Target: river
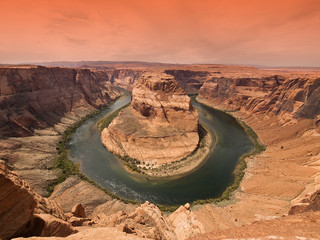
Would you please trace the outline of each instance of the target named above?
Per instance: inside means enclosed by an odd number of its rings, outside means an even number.
[[[211,149],[206,161],[200,168],[186,176],[175,179],[151,179],[147,177],[132,173],[127,172],[117,158],[102,145],[100,138],[100,134],[97,128],[97,123],[100,119],[126,104],[130,102],[131,96],[120,99],[98,114],[84,122],[75,132],[69,140],[67,146],[69,150],[70,159],[74,162],[80,164],[81,172],[91,179],[120,197],[137,200],[142,202],[147,200],[150,202],[158,204],[175,205],[190,203],[196,200],[219,197],[221,194],[232,181],[232,173],[237,163],[240,156],[248,152],[253,148],[253,144],[248,136],[243,129],[234,118],[226,113],[208,107],[196,101],[192,102],[199,114],[199,119],[216,137],[215,147]]]

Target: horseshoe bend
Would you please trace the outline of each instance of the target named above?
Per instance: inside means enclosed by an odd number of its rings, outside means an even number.
[[[123,157],[127,156],[134,159],[138,160],[141,167],[154,166],[159,166],[180,160],[186,157],[195,151],[199,143],[198,124],[198,113],[192,105],[190,99],[180,85],[173,76],[162,73],[146,73],[139,79],[135,83],[132,93],[132,100],[129,107],[121,111],[117,117],[113,120],[109,126],[102,131],[101,138],[104,145],[112,152]]]

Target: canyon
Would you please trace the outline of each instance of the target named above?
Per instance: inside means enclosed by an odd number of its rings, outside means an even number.
[[[320,180],[319,173],[320,151],[320,72],[316,69],[258,69],[253,67],[216,65],[191,65],[187,66],[161,66],[145,68],[137,67],[118,75],[115,85],[131,88],[142,72],[154,69],[175,76],[188,93],[196,93],[195,89],[199,89],[198,101],[226,111],[248,124],[258,135],[260,139],[266,146],[266,152],[246,158],[247,167],[240,186],[229,200],[216,204],[192,205],[186,204],[170,214],[161,212],[157,206],[147,202],[140,205],[122,202],[111,197],[95,186],[75,175],[69,177],[62,183],[56,186],[49,199],[45,198],[48,184],[58,178],[61,170],[53,167],[57,153],[56,147],[64,130],[72,124],[118,97],[120,93],[110,81],[110,70],[25,66],[4,66],[0,68],[0,113],[1,119],[0,184],[0,239],[23,236],[30,237],[36,235],[43,239],[69,235],[66,239],[79,239],[83,238],[100,239],[188,239],[250,239],[254,238],[265,239],[276,238],[280,239],[319,238],[319,198]],[[37,228],[25,228],[36,224]]]

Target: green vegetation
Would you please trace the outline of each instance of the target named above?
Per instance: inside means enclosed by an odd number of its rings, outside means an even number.
[[[129,169],[138,173],[142,173],[141,170],[142,169],[137,166],[137,165],[141,163],[140,161],[134,158],[132,158],[126,155],[126,156],[115,155],[122,161],[122,162],[125,166],[129,168]]]
[[[103,118],[98,122],[98,128],[101,133],[104,128],[107,128],[114,118],[118,116],[119,112],[124,109],[130,105],[130,103],[127,104],[116,110],[110,114]]]
[[[80,170],[78,165],[74,164],[68,157],[68,151],[66,147],[67,142],[68,140],[75,131],[83,122],[97,114],[102,110],[105,108],[102,108],[98,110],[87,115],[72,125],[67,128],[62,135],[61,139],[58,144],[56,148],[58,152],[58,156],[56,158],[55,163],[51,169],[60,169],[62,170],[60,175],[59,178],[52,182],[47,186],[47,190],[50,196],[53,191],[56,185],[57,185],[65,181],[69,176],[74,175],[78,175],[80,174]]]

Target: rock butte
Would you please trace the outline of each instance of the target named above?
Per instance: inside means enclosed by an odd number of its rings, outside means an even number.
[[[196,148],[199,141],[198,128],[198,114],[192,105],[190,99],[177,81],[172,76],[162,73],[145,73],[135,84],[132,93],[132,100],[129,107],[121,111],[108,127],[102,131],[101,138],[104,145],[113,153],[123,156],[127,156],[151,164],[164,164],[179,160],[191,154]]]

